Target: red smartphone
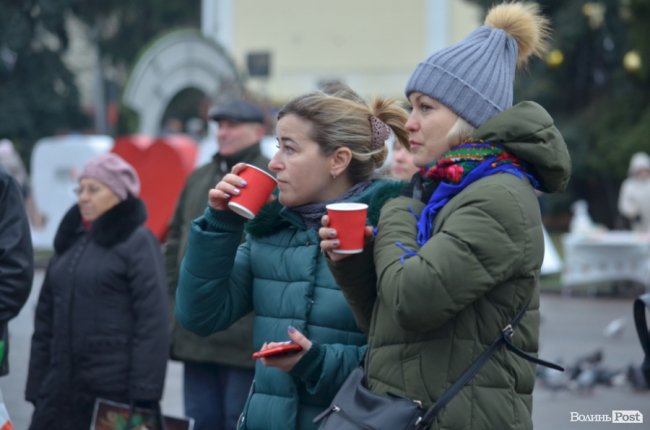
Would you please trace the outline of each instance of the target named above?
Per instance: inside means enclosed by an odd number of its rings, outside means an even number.
[[[298,352],[302,350],[301,346],[295,343],[288,343],[272,348],[255,352],[252,354],[252,358],[255,359],[274,357],[293,354]]]

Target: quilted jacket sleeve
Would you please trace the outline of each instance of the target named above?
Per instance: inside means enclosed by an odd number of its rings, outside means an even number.
[[[333,398],[336,393],[347,377],[362,361],[368,346],[360,346],[336,344],[321,345],[314,343],[311,348],[291,370],[291,375],[300,378],[310,393],[329,399]]]
[[[32,336],[27,380],[25,394],[25,399],[33,404],[37,402],[43,381],[50,366],[52,351],[53,323],[53,301],[51,284],[50,280],[50,271],[48,267],[40,292],[35,312],[34,328],[34,332]],[[52,261],[58,257],[55,255],[50,263],[50,268],[52,265]]]
[[[33,255],[30,228],[24,208],[23,199],[18,184],[4,171],[0,169],[0,324],[7,322],[18,314],[28,297],[32,287],[33,269]]]
[[[31,290],[33,275],[33,256],[30,227],[24,207],[23,197],[19,187],[15,180],[0,167],[0,342],[5,344],[4,353],[0,353],[0,376],[9,373],[7,357],[8,345],[8,321],[17,315],[25,303]]]
[[[395,319],[404,329],[416,331],[434,330],[444,324],[464,308],[484,295],[494,286],[512,277],[515,272],[535,271],[536,261],[542,257],[534,255],[529,235],[538,233],[527,231],[539,227],[528,221],[532,210],[524,205],[532,202],[525,200],[524,204],[517,194],[518,187],[528,187],[521,180],[511,175],[495,175],[496,180],[484,179],[472,185],[473,193],[463,192],[454,198],[453,213],[443,216],[432,237],[420,248],[416,241],[416,219],[411,212],[411,208],[418,214],[424,206],[421,202],[404,197],[393,200],[383,208],[375,247],[375,263],[377,267],[379,295],[392,311]],[[417,253],[409,257],[399,246],[395,246],[398,242]]]
[[[356,254],[336,262],[327,259],[329,267],[337,283],[340,287],[353,313],[357,325],[361,331],[368,334],[372,312],[377,295],[377,280],[373,258],[373,241],[366,242],[365,250],[361,254]]]
[[[129,391],[132,400],[157,401],[162,397],[166,366],[170,343],[170,334],[168,328],[168,315],[169,310],[167,289],[162,252],[159,242],[148,230],[141,228],[133,234],[128,243],[129,272],[128,273],[131,289],[133,313],[136,319],[134,325],[134,337],[131,348],[130,385]]]
[[[249,249],[246,243],[240,245],[245,219],[234,213],[207,208],[204,215],[193,222],[188,241],[187,250],[182,262],[179,275],[179,283],[176,295],[176,317],[183,327],[199,335],[206,336],[226,328],[252,310],[252,281]]]

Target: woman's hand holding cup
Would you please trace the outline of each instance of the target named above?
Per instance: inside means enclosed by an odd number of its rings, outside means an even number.
[[[343,254],[336,254],[332,251],[337,248],[340,243],[337,237],[337,233],[335,229],[329,227],[329,215],[324,215],[321,219],[321,223],[323,227],[320,228],[318,233],[321,240],[320,244],[321,250],[327,254],[328,258],[334,261],[339,261],[347,256]]]
[[[344,259],[353,254],[337,253],[336,250],[340,245],[340,241],[338,237],[338,234],[335,228],[330,227],[330,218],[328,215],[324,215],[321,219],[322,226],[319,230],[319,236],[321,239],[320,246],[322,251],[326,253],[329,259],[336,262]],[[373,226],[366,226],[364,232],[364,236],[368,238],[373,236]]]
[[[242,188],[247,185],[246,181],[237,174],[246,168],[244,163],[238,163],[231,168],[231,172],[225,175],[208,194],[208,202],[209,206],[216,210],[228,210],[228,201],[232,196],[240,194]]]
[[[261,169],[252,165],[244,163],[239,163],[234,165],[230,173],[224,176],[208,194],[208,205],[216,210],[231,210],[244,217],[250,219],[254,218],[264,204],[272,202],[275,198],[272,192],[277,183],[276,179],[268,173]]]

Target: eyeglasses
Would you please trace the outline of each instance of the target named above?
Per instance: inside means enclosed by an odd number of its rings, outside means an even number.
[[[92,196],[102,191],[102,188],[97,186],[91,185],[90,186],[84,187],[75,187],[72,191],[76,194],[74,195],[80,196],[85,192]]]

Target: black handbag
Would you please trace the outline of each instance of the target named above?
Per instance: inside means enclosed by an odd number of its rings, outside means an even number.
[[[512,336],[516,327],[529,307],[530,299],[526,304],[490,345],[449,389],[426,411],[419,402],[390,394],[380,395],[373,392],[365,385],[365,373],[363,367],[359,367],[350,374],[335,396],[330,406],[312,421],[319,424],[319,430],[423,430],[428,428],[441,410],[481,368],[491,357],[500,346],[505,345],[508,349],[521,357],[533,362],[562,371],[565,370],[560,366],[537,358],[526,353],[512,344]]]

